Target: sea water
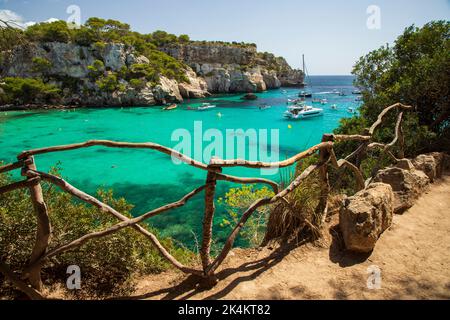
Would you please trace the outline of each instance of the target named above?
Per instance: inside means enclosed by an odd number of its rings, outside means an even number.
[[[285,88],[259,93],[256,101],[242,101],[242,94],[213,96],[207,99],[185,101],[176,110],[164,111],[159,107],[99,108],[86,108],[67,110],[0,112],[0,161],[13,162],[18,154],[24,150],[50,146],[76,143],[94,139],[134,142],[154,142],[173,148],[178,142],[171,139],[173,132],[179,129],[185,129],[192,133],[195,123],[201,122],[203,130],[218,129],[226,139],[226,130],[249,129],[277,129],[279,133],[279,151],[277,155],[282,161],[320,142],[324,133],[330,133],[338,126],[340,119],[353,116],[348,111],[348,107],[357,108],[359,104],[353,94],[352,76],[311,76],[312,87],[307,89],[315,93],[314,98],[328,99],[328,105],[314,105],[324,109],[324,116],[296,121],[284,119],[288,99],[298,98],[299,89]],[[189,192],[205,183],[206,172],[186,165],[174,165],[168,156],[151,150],[115,149],[94,147],[83,149],[35,156],[38,170],[46,171],[57,164],[62,168],[62,174],[72,185],[93,195],[98,188],[113,189],[116,196],[124,197],[135,206],[132,213],[137,216],[165,204],[177,201]],[[201,238],[204,194],[199,194],[184,207],[153,218],[148,222],[160,230],[162,235],[170,236],[184,245],[192,246],[197,238]],[[219,206],[214,222],[215,237],[220,244],[230,231],[219,226],[224,217],[224,209]],[[224,170],[225,173],[249,177],[262,175],[260,170],[233,168]],[[188,110],[206,102],[217,105],[216,109],[203,112]],[[217,198],[222,197],[233,184],[219,181],[217,191]],[[266,110],[258,109],[263,103],[273,107]],[[279,180],[279,173],[265,178]],[[346,96],[337,95],[334,90],[345,91]],[[336,111],[331,108],[334,103],[339,107]],[[206,161],[210,159],[196,159]]]

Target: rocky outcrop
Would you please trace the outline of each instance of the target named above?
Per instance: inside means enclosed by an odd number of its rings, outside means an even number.
[[[23,46],[19,46],[8,55],[5,62],[1,67],[0,71],[2,77],[28,77],[51,78],[51,83],[63,88],[68,81],[72,84],[70,89],[64,89],[62,103],[66,105],[107,106],[140,105],[154,105],[160,103],[183,101],[183,98],[202,98],[208,95],[206,80],[198,77],[191,68],[186,67],[186,77],[189,82],[179,82],[164,77],[160,78],[159,84],[155,85],[147,82],[142,78],[144,85],[138,88],[134,87],[127,81],[123,79],[120,80],[121,89],[111,92],[99,90],[95,80],[90,78],[89,66],[93,65],[95,60],[103,61],[105,68],[105,74],[113,72],[118,73],[134,64],[147,64],[151,62],[146,57],[137,55],[132,48],[123,44],[106,44],[103,48],[99,48],[94,45],[86,47],[70,43],[50,42],[52,43],[30,44]],[[34,58],[44,59],[50,62],[48,70],[44,72],[34,70]]]
[[[258,53],[254,45],[241,45],[206,43],[176,44],[160,50],[185,63],[185,83],[161,76],[159,83],[148,83],[143,76],[138,84],[136,81],[132,84],[129,77],[119,76],[136,64],[151,64],[148,58],[137,54],[133,47],[118,43],[99,45],[82,46],[72,43],[49,42],[51,43],[32,43],[17,47],[6,55],[4,63],[0,67],[0,77],[32,77],[45,79],[63,89],[62,104],[78,106],[98,106],[151,105],[172,102],[179,102],[186,98],[203,98],[213,93],[252,93],[278,88],[283,85],[297,85],[303,82],[303,73],[290,67],[284,59],[268,53]],[[104,76],[116,74],[121,85],[111,92],[101,90],[90,69],[98,60],[102,61]],[[50,62],[45,71],[35,69],[35,58]],[[40,104],[38,100],[33,104]]]
[[[222,44],[204,43],[193,43],[189,44],[178,44],[160,48],[163,51],[175,58],[182,61],[191,67],[198,75],[206,80],[208,91],[215,93],[242,92],[260,92],[269,89],[274,89],[279,88],[284,85],[289,86],[295,85],[298,86],[303,82],[304,76],[301,71],[292,69],[283,58],[278,58],[270,54],[262,54],[258,53],[255,46],[237,46]]]
[[[396,167],[392,167],[379,171],[373,181],[388,184],[392,187],[395,196],[394,207],[394,211],[397,213],[401,213],[413,206],[413,205],[418,198],[426,189],[430,182],[430,180],[426,174],[422,171],[413,169],[414,170],[407,170]]]
[[[342,232],[346,248],[349,250],[357,252],[368,253],[374,249],[375,245],[381,234],[391,226],[394,212],[394,194],[391,186],[383,183],[372,183],[368,188],[345,200],[340,212],[340,228]]]

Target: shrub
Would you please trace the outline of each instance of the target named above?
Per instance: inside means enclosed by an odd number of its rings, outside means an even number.
[[[82,290],[73,294],[81,298],[87,295],[102,297],[126,294],[132,287],[132,274],[138,274],[159,273],[170,268],[169,264],[162,258],[146,237],[130,228],[101,239],[89,241],[78,249],[67,252],[51,259],[44,265],[42,274],[44,283],[49,286],[59,284],[64,288],[67,277],[66,270],[69,265],[77,265],[81,268],[82,276]],[[26,264],[35,241],[36,225],[35,218],[27,189],[22,189],[0,196],[0,260],[8,264],[14,270],[22,270]],[[88,233],[101,230],[118,223],[117,219],[93,207],[73,201],[69,195],[61,192],[51,185],[43,183],[44,198],[47,205],[53,229],[50,250],[72,241]],[[130,211],[133,207],[122,198],[114,198],[112,191],[101,191],[97,193],[98,198],[107,203],[126,216],[131,217]],[[183,248],[176,247],[170,238],[162,238],[162,243],[175,257],[184,263],[190,263],[194,257],[193,253]],[[13,296],[15,292],[8,282],[0,280],[0,296]],[[0,174],[0,187],[11,182],[11,176]],[[146,227],[150,231],[159,234],[150,227]]]
[[[20,78],[8,77],[3,80],[4,84],[0,85],[0,86],[4,91],[5,96],[8,103],[22,104],[31,103],[36,103],[47,102],[53,99],[58,99],[60,96],[60,89],[54,85],[46,84],[40,79],[26,78]]]
[[[132,88],[133,87],[135,89],[141,89],[145,87],[146,83],[144,80],[140,79],[131,79],[129,82]]]
[[[223,229],[232,229],[237,225],[243,213],[256,201],[262,198],[269,198],[274,196],[274,192],[265,187],[257,189],[255,185],[249,185],[238,188],[231,188],[226,194],[224,199],[219,199],[218,203],[224,206],[226,210],[228,218],[224,218],[220,225]],[[258,209],[247,222],[241,233],[241,236],[250,246],[255,247],[261,245],[266,229],[266,224],[270,210],[269,205]]]
[[[45,22],[37,24],[31,26],[26,29],[25,33],[29,40],[37,42],[59,42],[68,43],[71,39],[71,34],[66,22],[64,21],[57,21],[49,23]]]
[[[117,76],[115,73],[111,73],[106,76],[103,76],[99,78],[96,82],[96,83],[100,90],[107,92],[113,92],[119,89],[121,89],[120,88]]]
[[[48,73],[51,69],[52,65],[50,61],[47,59],[39,57],[36,57],[32,59],[32,64],[33,64],[32,68],[32,72],[37,73],[44,74],[44,75]]]
[[[105,67],[104,63],[100,60],[95,60],[92,65],[88,66],[89,74],[89,76],[93,79],[97,79],[102,75],[103,75],[105,71]]]

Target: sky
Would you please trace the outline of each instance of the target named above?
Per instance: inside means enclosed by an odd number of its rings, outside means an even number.
[[[359,57],[387,43],[392,43],[405,28],[413,24],[420,26],[432,20],[450,20],[450,0],[296,0],[118,0],[0,0],[0,18],[11,17],[20,20],[23,25],[53,19],[67,20],[72,15],[67,13],[67,8],[71,5],[79,6],[82,22],[88,18],[94,16],[119,20],[130,24],[133,30],[145,33],[161,30],[176,34],[187,34],[194,40],[217,40],[256,43],[259,51],[267,51],[283,57],[294,67],[301,67],[301,55],[305,54],[308,71],[312,75],[345,75],[351,73],[352,67]]]

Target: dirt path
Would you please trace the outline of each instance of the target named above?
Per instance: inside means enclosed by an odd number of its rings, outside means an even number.
[[[395,216],[393,226],[383,234],[372,254],[364,256],[347,253],[341,250],[342,245],[332,228],[330,234],[326,236],[322,247],[307,245],[289,250],[289,246],[270,250],[254,251],[236,249],[218,275],[221,281],[217,287],[209,291],[200,291],[194,288],[194,279],[172,272],[146,278],[140,281],[135,298],[142,299],[372,299],[450,299],[450,175],[431,186],[430,191],[421,197],[414,207],[401,216]],[[381,271],[381,290],[369,290],[367,286],[368,274],[367,269],[371,266],[377,266]]]

